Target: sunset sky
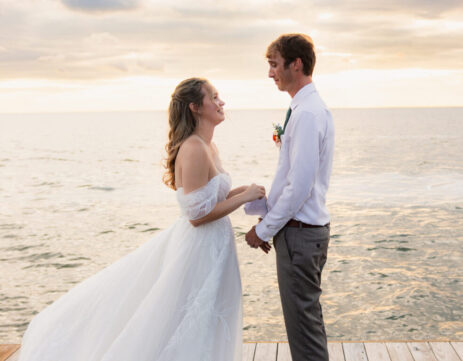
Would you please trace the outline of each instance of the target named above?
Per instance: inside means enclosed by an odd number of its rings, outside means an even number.
[[[228,108],[286,108],[290,100],[288,95],[277,90],[272,80],[267,77],[266,46],[281,33],[300,32],[309,34],[313,38],[317,52],[314,82],[328,105],[334,107],[463,106],[463,0],[195,0],[0,0],[0,113],[15,112],[105,111],[166,109],[173,89],[180,80],[194,75],[209,78],[226,102]]]

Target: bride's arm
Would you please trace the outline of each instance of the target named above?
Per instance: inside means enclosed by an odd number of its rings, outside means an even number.
[[[265,196],[265,191],[264,187],[253,184],[247,188],[247,190],[222,201],[217,203],[210,213],[203,217],[195,220],[190,220],[191,224],[196,227],[203,224],[214,221],[223,217],[229,214],[238,208],[245,203],[261,197]]]
[[[227,199],[244,192],[249,187],[244,185],[233,189],[228,193],[227,198]]]
[[[185,194],[187,194],[206,185],[208,181],[209,170],[212,165],[207,153],[202,144],[190,142],[186,146],[181,153],[179,151],[179,156],[177,160],[180,164],[182,170],[181,174],[182,184]],[[265,196],[265,191],[264,187],[253,184],[244,191],[230,197],[223,201],[217,203],[210,213],[201,218],[189,221],[194,227],[222,218],[235,210],[245,203],[261,197]]]

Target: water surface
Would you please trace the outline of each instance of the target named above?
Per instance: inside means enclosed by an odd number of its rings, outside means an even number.
[[[463,215],[463,108],[439,108],[435,109],[396,109],[334,110],[336,141],[334,166],[328,201],[332,219],[332,233],[327,264],[323,273],[323,291],[322,301],[328,336],[332,340],[463,339],[462,271]],[[179,214],[174,193],[161,183],[163,150],[167,133],[165,112],[133,112],[23,115],[0,115],[0,337],[3,343],[18,343],[32,316],[79,282],[128,253],[171,224]],[[230,111],[225,122],[218,127],[215,136],[225,168],[231,173],[235,186],[255,182],[270,187],[279,152],[271,140],[272,123],[284,121],[285,111],[265,110],[261,111]],[[236,236],[243,286],[245,341],[286,340],[276,278],[274,253],[268,254],[247,247],[242,236],[254,223],[254,219],[244,216],[241,208],[232,215]]]

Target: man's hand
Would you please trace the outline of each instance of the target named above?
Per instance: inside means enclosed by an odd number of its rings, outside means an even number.
[[[272,248],[270,244],[268,243],[270,242],[267,242],[263,241],[261,245],[259,246],[267,255],[268,253],[271,249]]]
[[[258,237],[256,232],[255,230],[255,226],[252,227],[252,228],[245,236],[246,241],[250,247],[254,248],[258,248],[259,247],[266,253],[270,252],[271,247],[269,243],[264,241]]]

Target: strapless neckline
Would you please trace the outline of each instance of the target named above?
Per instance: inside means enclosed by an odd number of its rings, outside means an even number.
[[[220,172],[214,176],[204,185],[188,193],[189,194],[196,192],[208,186],[211,182],[219,177],[219,176],[224,175],[230,177],[229,173],[225,172]],[[183,187],[178,187],[176,191],[176,192],[180,192],[180,190],[182,194],[184,194],[184,190]]]

